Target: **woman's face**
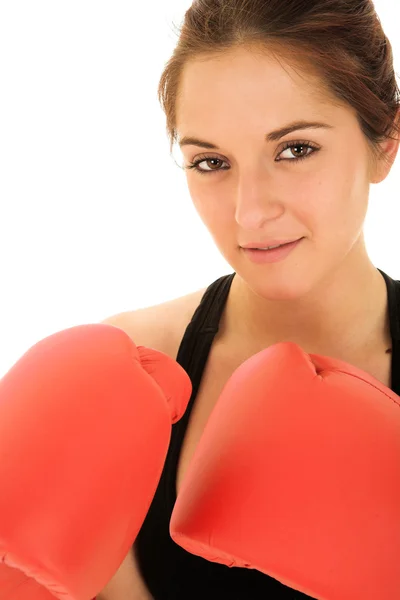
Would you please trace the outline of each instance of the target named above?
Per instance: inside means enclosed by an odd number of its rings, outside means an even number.
[[[362,230],[368,206],[369,188],[369,149],[353,110],[323,98],[311,76],[306,78],[287,65],[283,67],[276,60],[242,49],[237,49],[220,57],[187,63],[183,73],[177,110],[177,129],[181,143],[184,137],[195,137],[215,145],[215,150],[188,143],[181,146],[184,167],[201,158],[200,173],[192,169],[186,171],[189,191],[197,211],[223,256],[236,272],[264,297],[286,299],[295,298],[305,294],[330,271],[337,268],[351,254],[353,264],[365,259]],[[305,238],[283,261],[265,264],[252,263],[240,246],[253,242],[261,243],[270,239],[295,240]],[[266,134],[299,120],[324,123],[326,127],[297,130],[278,139],[268,140]],[[288,142],[295,147],[285,149]]]

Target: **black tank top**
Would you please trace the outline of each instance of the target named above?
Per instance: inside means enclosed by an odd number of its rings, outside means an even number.
[[[186,330],[178,351],[177,360],[191,378],[193,389],[188,407],[182,419],[172,427],[172,436],[163,472],[153,501],[135,544],[139,568],[150,592],[155,600],[299,600],[311,597],[286,586],[275,579],[255,570],[227,566],[207,561],[184,550],[171,539],[169,532],[169,524],[176,497],[176,478],[178,461],[185,433],[211,347],[217,331],[235,273],[217,279],[208,287]],[[391,389],[400,396],[400,281],[394,280],[378,269],[386,281],[392,344],[392,376]]]

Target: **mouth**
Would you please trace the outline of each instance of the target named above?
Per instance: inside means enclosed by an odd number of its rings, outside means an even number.
[[[300,241],[301,238],[299,238],[299,239],[288,242],[281,244],[269,247],[261,248],[262,247],[256,248],[250,248],[251,250],[260,251],[267,251],[267,252],[288,246],[293,245]]]
[[[241,248],[244,253],[252,262],[261,264],[278,262],[285,259],[301,242],[305,238],[300,238],[300,239],[287,243],[281,245],[275,248],[269,249],[245,248]]]
[[[291,241],[283,242],[276,241],[274,244],[273,242],[267,243],[263,243],[265,244],[259,243],[249,244],[245,246],[240,246],[244,250],[253,250],[268,251],[276,249],[290,245],[298,242],[304,238],[302,236],[301,238],[295,239]]]

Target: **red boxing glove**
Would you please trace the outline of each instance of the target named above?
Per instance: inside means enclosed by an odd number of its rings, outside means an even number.
[[[274,345],[250,358],[238,368],[226,384],[209,420],[187,472],[172,515],[170,533],[174,541],[190,552],[222,564],[256,569],[291,587],[320,600],[393,600],[400,597],[400,398],[375,378],[355,367],[335,359],[306,353],[296,344],[287,342]]]
[[[184,414],[191,392],[191,381],[180,365],[164,354],[145,347],[137,347],[123,330],[105,323],[75,327],[50,336],[30,348],[0,381],[0,600],[88,600],[101,591],[117,570],[133,543],[147,513],[160,478],[170,439],[171,425]]]

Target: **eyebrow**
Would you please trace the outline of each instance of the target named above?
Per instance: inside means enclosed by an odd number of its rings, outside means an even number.
[[[271,132],[265,136],[266,141],[273,142],[278,140],[288,134],[300,129],[321,128],[330,129],[334,126],[320,122],[299,121],[295,121],[281,128]],[[182,147],[188,145],[192,145],[210,149],[218,149],[217,145],[197,138],[192,136],[184,136],[179,142],[179,146]]]

